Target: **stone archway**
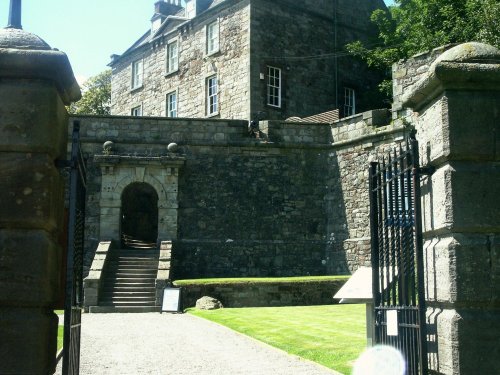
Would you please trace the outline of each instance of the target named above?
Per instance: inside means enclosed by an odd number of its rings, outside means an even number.
[[[150,242],[165,241],[175,239],[177,235],[177,213],[178,175],[179,169],[184,163],[184,158],[179,156],[157,157],[135,157],[116,155],[94,155],[94,161],[100,165],[102,174],[100,199],[99,234],[99,240],[104,241],[112,240],[120,242],[122,230],[122,212],[123,194],[130,194],[134,191],[127,193],[128,187],[136,186],[138,195],[145,194],[148,190],[150,195],[156,197],[156,210],[157,236]],[[148,188],[137,188],[146,184]]]
[[[158,239],[158,196],[154,188],[149,184],[142,182],[136,182],[127,186],[123,191],[121,197],[121,213],[120,217],[121,221],[120,226],[121,239],[125,245],[129,244],[135,241],[150,243],[156,243]]]

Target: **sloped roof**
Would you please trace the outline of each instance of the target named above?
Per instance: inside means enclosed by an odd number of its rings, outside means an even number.
[[[112,65],[131,52],[150,42],[164,33],[169,24],[175,22],[179,23],[174,27],[178,27],[180,25],[191,20],[185,17],[185,8],[181,8],[175,15],[168,16],[157,31],[153,35],[150,30],[146,31],[140,38],[121,55],[111,62],[109,65]],[[210,3],[207,8],[200,13],[195,18],[209,10],[214,8],[228,0],[206,0]]]
[[[329,124],[339,120],[339,112],[338,108],[333,110],[314,115],[303,118],[296,118],[294,117],[289,119],[295,122],[299,122],[320,123],[329,123]]]

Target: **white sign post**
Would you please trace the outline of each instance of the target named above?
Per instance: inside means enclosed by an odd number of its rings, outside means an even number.
[[[161,312],[173,312],[177,313],[181,312],[181,288],[172,288],[168,287],[164,289],[163,295]]]

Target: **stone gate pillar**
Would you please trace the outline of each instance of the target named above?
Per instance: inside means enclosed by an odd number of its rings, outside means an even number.
[[[433,64],[428,73],[405,98],[405,106],[416,111],[417,138],[420,144],[421,165],[433,165],[437,169],[432,176],[423,180],[423,199],[426,281],[429,327],[428,325],[430,373],[470,375],[499,373],[500,364],[500,137],[500,51],[493,47],[478,43],[467,43],[455,47],[442,54]]]
[[[21,30],[19,21],[12,28],[0,29],[0,374],[48,374],[54,372],[58,320],[52,310],[60,295],[62,263],[62,236],[64,200],[64,184],[54,163],[56,159],[66,159],[67,115],[65,105],[80,98],[80,92],[65,54],[51,48],[37,36]]]

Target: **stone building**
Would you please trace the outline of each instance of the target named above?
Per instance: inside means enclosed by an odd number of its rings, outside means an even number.
[[[278,0],[187,0],[184,8],[178,0],[157,1],[150,29],[122,55],[112,55],[112,96],[111,111],[113,115],[155,116],[192,118],[257,119],[285,119],[293,116],[304,117],[338,108],[343,117],[381,106],[377,101],[376,86],[380,78],[360,61],[344,54],[344,44],[357,40],[367,41],[376,34],[370,21],[370,14],[376,9],[385,7],[383,0]]]

